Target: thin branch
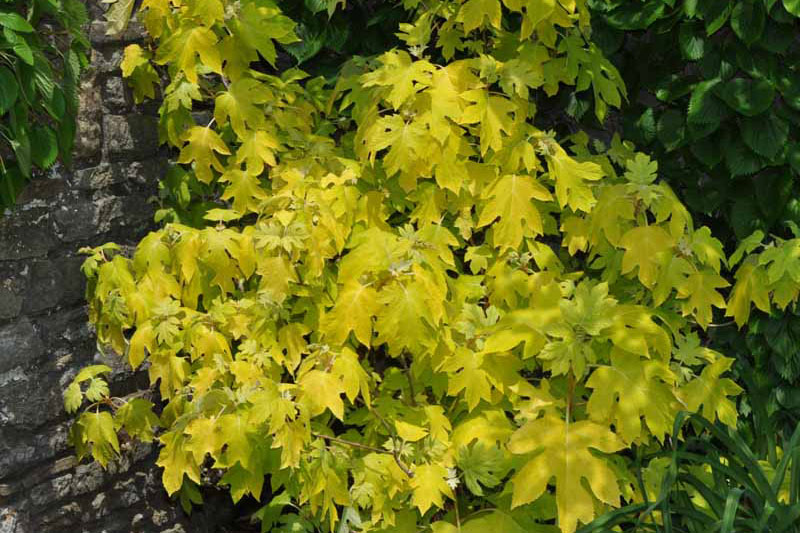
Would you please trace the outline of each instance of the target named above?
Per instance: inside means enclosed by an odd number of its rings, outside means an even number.
[[[394,446],[394,438],[392,439],[393,445],[393,450],[386,450],[337,437],[311,432],[311,436],[333,442],[376,453],[391,455],[400,469],[410,478],[413,478],[413,473],[408,466],[403,463],[399,456],[398,450]]]
[[[709,323],[706,327],[724,327],[729,326],[735,324],[735,320],[731,320],[726,322],[717,324],[713,323]]]
[[[387,450],[344,439],[338,437],[321,434],[315,432],[311,432],[311,436],[323,439],[328,441],[350,446],[356,448],[373,452],[392,455],[392,452]]]
[[[410,399],[410,403],[412,407],[418,407],[415,397],[416,396],[414,387],[413,382],[413,378],[411,374],[410,368],[407,360],[405,352],[402,352],[400,358],[401,362],[404,368],[407,378],[409,386]]]

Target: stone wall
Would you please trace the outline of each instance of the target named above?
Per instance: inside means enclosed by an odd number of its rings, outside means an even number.
[[[65,441],[70,421],[63,411],[61,392],[81,366],[100,362],[111,363],[116,358],[99,355],[87,321],[79,247],[109,242],[133,243],[146,233],[152,222],[153,206],[147,199],[156,193],[156,183],[166,167],[166,154],[157,145],[157,105],[134,106],[118,71],[124,45],[140,37],[134,27],[119,39],[106,37],[104,22],[93,22],[89,31],[93,46],[91,65],[83,80],[75,162],[71,171],[57,166],[47,176],[31,182],[15,208],[0,218],[0,533],[97,532],[212,532],[225,513],[207,506],[188,518],[165,495],[154,460],[156,450],[148,446],[135,446],[105,471],[96,464],[78,464]],[[146,381],[117,367],[112,378],[114,392],[132,390]],[[92,1],[90,7],[94,21],[102,20],[101,3]]]

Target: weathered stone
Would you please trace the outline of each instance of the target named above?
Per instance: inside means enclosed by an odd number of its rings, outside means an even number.
[[[133,159],[143,159],[155,157],[158,151],[157,128],[157,119],[154,117],[135,114],[137,115],[108,115],[103,117],[103,125],[105,150],[110,162]]]
[[[11,318],[17,316],[21,310],[23,301],[22,292],[24,285],[20,277],[5,277],[0,272],[0,320]]]
[[[0,218],[0,261],[10,261],[43,256],[47,254],[49,250],[56,246],[58,242],[54,234],[50,221],[50,210],[43,206],[27,207],[19,206],[9,214],[11,215]]]
[[[0,372],[6,372],[17,366],[25,366],[36,360],[42,355],[44,348],[30,320],[24,317],[18,320],[0,328]]]
[[[145,35],[144,27],[137,21],[131,20],[123,33],[111,35],[107,34],[108,25],[105,20],[96,20],[91,23],[89,31],[90,42],[95,45],[99,45],[114,44],[119,45],[142,40]]]
[[[101,115],[101,98],[100,91],[96,84],[96,76],[88,76],[82,80],[78,112],[76,120],[76,136],[73,157],[78,163],[85,160],[97,162],[101,156],[102,142]]]
[[[90,168],[78,170],[71,177],[70,181],[76,187],[83,190],[100,191],[121,185],[145,186],[151,187],[165,174],[167,167],[167,161],[163,158],[159,158],[142,161],[123,162],[107,164],[107,163]]]
[[[102,93],[103,103],[108,110],[117,113],[126,111],[130,104],[129,92],[123,79],[116,77],[109,77],[103,85]]]
[[[25,296],[24,313],[34,313],[55,307],[79,302],[82,298],[84,283],[80,268],[83,260],[79,257],[67,257],[50,260],[35,261],[30,264],[30,273],[29,277],[32,281]]]
[[[123,58],[123,50],[115,47],[114,48],[98,49],[93,49],[91,56],[91,65],[98,73],[109,74],[119,74],[120,64]]]
[[[52,217],[56,224],[58,233],[61,240],[65,242],[74,242],[88,239],[97,233],[96,206],[91,200],[85,199],[66,205],[62,205],[52,211]]]

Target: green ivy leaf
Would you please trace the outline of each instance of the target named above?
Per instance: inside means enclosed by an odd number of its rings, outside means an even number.
[[[783,0],[783,5],[786,10],[790,13],[796,17],[800,17],[800,0]]]
[[[0,65],[0,115],[6,113],[12,106],[15,102],[18,96],[18,85],[15,75],[7,68]]]
[[[58,141],[55,133],[49,126],[36,126],[31,132],[31,158],[33,163],[39,167],[45,169],[50,167],[55,161],[58,155]]]
[[[717,32],[727,21],[733,7],[728,0],[703,0],[698,3],[698,10],[701,17],[705,23],[707,35],[711,35]]]
[[[687,121],[691,124],[705,124],[714,125],[714,130],[718,126],[721,120],[727,115],[728,111],[724,103],[715,94],[715,89],[720,86],[721,81],[718,78],[698,83],[692,91],[687,111]]]
[[[30,23],[17,13],[5,12],[0,14],[0,26],[21,33],[30,33],[34,32],[34,28],[30,24]]]
[[[764,5],[762,0],[744,0],[735,3],[731,13],[731,26],[735,34],[748,45],[752,44],[760,38],[764,30],[766,15]]]
[[[680,27],[678,35],[678,40],[681,51],[685,58],[693,61],[702,58],[705,53],[705,47],[706,41],[705,36],[699,30],[697,22],[684,22]]]
[[[774,98],[775,92],[774,86],[768,81],[764,79],[754,79],[736,78],[727,82],[722,89],[722,97],[728,105],[739,113],[748,116],[754,116],[764,112],[771,106]]]
[[[34,65],[34,60],[33,51],[26,39],[13,31],[8,27],[3,27],[3,34],[6,40],[11,44],[11,48],[22,61],[29,65]]]
[[[789,129],[789,124],[773,113],[768,113],[752,117],[744,117],[739,122],[739,127],[743,142],[756,153],[767,158],[772,159],[782,151],[788,137]]]
[[[661,115],[658,121],[657,128],[657,134],[658,138],[664,145],[667,151],[674,150],[682,144],[685,136],[685,127],[683,114],[676,110],[670,109]]]

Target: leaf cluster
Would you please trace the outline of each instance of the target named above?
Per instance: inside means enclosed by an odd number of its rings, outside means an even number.
[[[140,438],[158,438],[164,487],[190,508],[211,468],[236,502],[248,496],[264,504],[255,516],[264,530],[441,531],[572,531],[624,503],[646,501],[647,494],[635,480],[641,459],[659,450],[682,410],[735,428],[738,386],[726,375],[734,360],[699,344],[699,336],[723,310],[744,321],[752,301],[745,278],[732,279],[728,270],[740,262],[769,270],[773,262],[756,254],[759,235],[729,261],[709,227],[697,226],[652,159],[616,135],[602,143],[581,131],[565,136],[543,127],[537,103],[568,93],[591,95],[595,117],[603,121],[627,94],[619,73],[591,38],[586,4],[569,0],[404,0],[386,11],[403,14],[396,31],[400,44],[376,55],[352,56],[330,79],[280,65],[302,33],[282,5],[268,0],[145,0],[137,13],[154,41],[127,47],[122,67],[139,100],[162,94],[161,135],[178,155],[166,185],[181,201],[158,214],[165,226],[143,238],[130,257],[111,244],[86,251],[87,297],[99,340],[124,356],[132,368],[145,368],[163,403],[156,405],[113,398],[107,391],[94,403],[76,379],[65,398],[71,410],[89,402],[72,428],[77,451],[105,464],[118,450],[117,429]],[[766,306],[789,305],[799,296],[766,275]],[[330,1],[328,16],[342,6]]]
[[[619,69],[632,94],[638,95],[622,113],[622,128],[627,138],[648,149],[663,163],[663,176],[676,187],[692,212],[707,222],[727,246],[757,230],[788,236],[787,222],[798,223],[797,176],[800,172],[798,140],[794,134],[800,121],[800,101],[797,97],[800,53],[796,39],[800,13],[797,2],[786,0],[714,0],[699,2],[692,0],[638,0],[634,1],[590,0],[596,38]]]
[[[80,73],[87,65],[88,41],[81,28],[89,20],[84,3],[77,0],[3,0],[0,4],[0,207],[12,205],[24,182],[31,177],[35,169],[48,169],[60,156],[65,163],[69,163],[75,135],[75,120],[78,104],[78,84]]]

